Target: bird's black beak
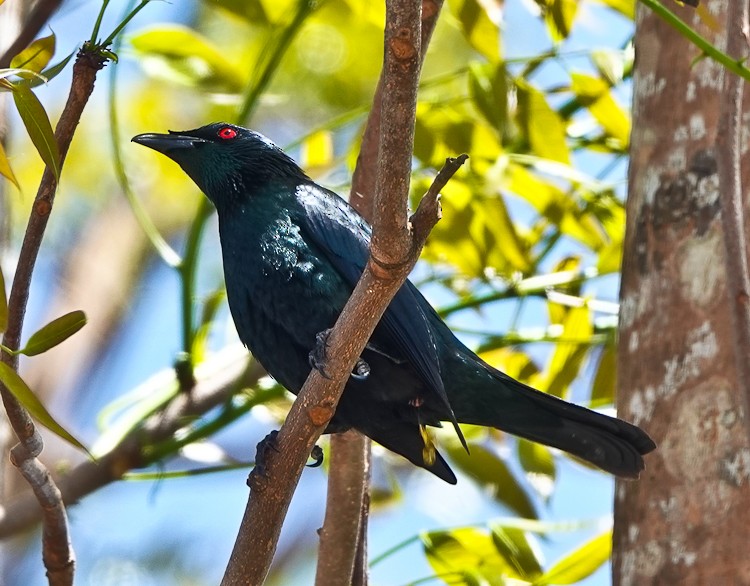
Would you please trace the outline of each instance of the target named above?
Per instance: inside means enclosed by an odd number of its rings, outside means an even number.
[[[167,155],[172,151],[195,148],[196,145],[209,142],[207,140],[170,131],[170,134],[163,134],[149,133],[137,135],[131,139],[134,142],[148,147]]]

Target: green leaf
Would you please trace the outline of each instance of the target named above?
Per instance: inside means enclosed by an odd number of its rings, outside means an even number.
[[[500,30],[499,25],[501,18],[502,3],[495,0],[480,1],[476,0],[450,0],[449,5],[453,14],[459,21],[463,32],[470,45],[493,63],[500,60]]]
[[[554,485],[556,477],[556,471],[555,462],[549,448],[538,443],[523,439],[519,439],[517,444],[518,450],[519,461],[527,475],[529,482],[545,500],[550,497],[554,489]]]
[[[4,363],[0,362],[0,380],[26,410],[40,423],[58,436],[89,454],[84,445],[80,442],[54,419],[24,381],[14,370]]]
[[[604,345],[602,350],[592,388],[591,401],[598,404],[603,403],[611,404],[614,403],[616,388],[617,366],[617,346],[613,343]]]
[[[13,84],[13,97],[20,116],[33,143],[42,159],[58,181],[60,172],[60,157],[56,140],[47,114],[41,103],[29,87],[23,83]]]
[[[420,536],[428,562],[438,575],[453,574],[462,578],[461,584],[501,586],[505,584],[504,576],[516,577],[514,570],[499,553],[490,536],[481,530],[472,528],[461,528],[448,531],[435,531],[423,533]]]
[[[610,558],[612,549],[612,531],[609,530],[586,543],[557,562],[539,578],[533,582],[533,586],[564,585],[577,583],[592,574]]]
[[[567,38],[570,34],[577,11],[578,5],[577,0],[546,0],[545,21],[552,37],[555,42],[559,42]]]
[[[203,361],[205,355],[206,345],[210,328],[217,311],[226,297],[225,289],[223,286],[216,290],[205,300],[200,322],[194,337],[191,354],[192,354],[193,363],[197,364]]]
[[[13,172],[4,149],[2,143],[0,143],[0,175],[6,177],[9,181],[13,183],[16,188],[20,190],[20,186]]]
[[[494,544],[500,554],[514,569],[519,579],[529,581],[538,578],[544,573],[534,547],[530,542],[525,532],[519,528],[504,527],[496,523],[490,523],[491,535]]]
[[[28,356],[32,356],[40,354],[58,345],[77,332],[85,325],[87,320],[83,311],[76,310],[53,320],[41,328],[30,337],[25,346],[18,352]]]
[[[624,149],[628,147],[631,127],[630,118],[612,97],[609,84],[603,80],[599,78],[579,73],[571,73],[572,89],[579,99],[601,126],[607,135],[615,139],[621,143]]]
[[[601,76],[611,87],[617,85],[623,81],[626,71],[626,52],[621,50],[603,49],[596,49],[591,51],[590,56],[592,62]]]
[[[447,446],[452,460],[461,470],[476,480],[483,488],[487,489],[495,500],[503,504],[521,516],[527,518],[537,519],[538,515],[534,505],[528,494],[503,460],[498,456],[480,444],[470,443],[470,455],[458,444],[451,444]]]
[[[244,72],[237,69],[211,41],[187,27],[174,25],[166,26],[152,27],[131,36],[131,44],[142,59],[142,64],[146,70],[170,80],[192,86],[197,86],[212,92],[239,92],[244,89]]]
[[[508,91],[507,84],[507,73],[503,63],[493,64],[483,64],[476,62],[470,62],[468,73],[469,90],[473,101],[479,111],[495,129],[503,133],[507,126],[507,95]]]
[[[602,4],[605,5],[618,12],[627,18],[633,21],[635,14],[635,8],[636,0],[596,0]]]
[[[2,267],[0,267],[0,333],[5,332],[8,324],[8,305],[7,296],[4,278],[2,270]]]
[[[55,50],[55,34],[38,39],[33,42],[25,49],[15,56],[11,61],[10,66],[14,68],[20,68],[30,70],[39,73],[46,67],[54,54]]]
[[[522,81],[517,81],[518,113],[519,123],[526,135],[533,151],[537,156],[570,165],[570,155],[566,140],[566,125],[557,112],[550,107],[543,93],[530,85]]]
[[[53,79],[62,72],[75,54],[75,50],[67,56],[67,57],[56,64],[41,72],[40,75],[26,82],[31,88],[36,87],[44,83],[47,83]]]

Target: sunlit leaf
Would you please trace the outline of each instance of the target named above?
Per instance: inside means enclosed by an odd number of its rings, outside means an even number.
[[[602,79],[579,73],[571,73],[572,89],[578,97],[608,135],[622,143],[624,149],[629,143],[631,124],[628,116],[612,97],[609,85]]]
[[[528,354],[517,349],[509,348],[498,348],[481,353],[479,356],[489,364],[512,377],[523,381],[528,379],[539,372],[539,369]]]
[[[4,278],[1,265],[0,268],[0,334],[6,330],[8,323],[8,306],[7,295]]]
[[[14,184],[17,189],[20,189],[20,186],[15,176],[11,167],[3,146],[0,141],[0,174]]]
[[[562,341],[557,344],[546,368],[538,379],[534,381],[534,386],[560,397],[565,397],[569,386],[577,376],[590,347],[588,343],[593,333],[590,311],[587,306],[568,308],[563,322]]]
[[[144,68],[148,71],[174,81],[188,85],[195,85],[212,92],[238,92],[244,88],[244,72],[237,69],[211,41],[187,27],[175,25],[161,25],[136,33],[130,40],[133,47],[142,58]]]
[[[318,167],[328,167],[333,161],[333,133],[326,131],[319,131],[309,136],[302,144],[301,161],[302,167],[309,170]]]
[[[500,554],[515,570],[519,579],[531,581],[543,575],[543,570],[534,547],[527,536],[525,531],[517,528],[505,527],[496,523],[490,523],[491,533],[494,544]]]
[[[87,320],[84,311],[76,310],[53,320],[34,333],[29,339],[24,347],[18,352],[28,356],[32,356],[40,354],[58,345],[77,332],[86,324]]]
[[[577,12],[578,4],[577,0],[545,0],[546,7],[545,14],[545,21],[552,37],[554,41],[558,42],[564,40],[570,35]]]
[[[21,68],[40,73],[48,64],[55,52],[55,35],[53,34],[34,41],[25,49],[15,56],[11,61],[10,66],[14,68]]]
[[[570,155],[566,140],[566,128],[564,122],[557,112],[550,107],[543,93],[522,81],[517,81],[518,112],[519,122],[527,137],[533,151],[537,156],[570,165]]]
[[[615,398],[617,370],[617,354],[615,344],[606,344],[602,350],[592,386],[591,401],[598,404],[603,403],[613,403]]]
[[[626,53],[623,51],[618,51],[610,49],[598,49],[591,51],[590,57],[592,62],[602,77],[610,86],[614,86],[622,82],[626,72]]]
[[[427,560],[438,575],[453,574],[462,579],[462,584],[500,586],[504,584],[503,576],[516,577],[515,569],[506,562],[495,547],[492,539],[486,532],[472,528],[462,528],[449,531],[432,531],[420,535]]]
[[[75,52],[71,52],[67,57],[56,64],[42,71],[41,74],[26,82],[31,88],[36,87],[44,83],[47,83],[53,79],[62,72],[75,54]]]
[[[31,89],[26,84],[20,83],[13,86],[13,96],[17,109],[32,142],[47,166],[53,173],[55,177],[59,182],[60,164],[60,159],[57,142],[45,109]]]
[[[501,3],[496,0],[450,0],[449,4],[453,14],[459,21],[463,32],[470,44],[479,52],[491,61],[498,61],[500,57],[500,30],[499,26],[501,14]]]
[[[193,340],[192,355],[194,363],[198,363],[202,362],[205,355],[207,339],[214,318],[221,304],[226,298],[225,288],[221,287],[213,292],[204,302],[201,318]]]
[[[536,490],[542,498],[548,499],[552,494],[556,477],[556,468],[554,459],[550,451],[546,446],[524,439],[519,439],[517,444],[518,450],[519,461],[527,475],[529,482]]]
[[[493,64],[481,64],[473,61],[469,66],[468,78],[470,94],[476,107],[493,127],[503,133],[507,126],[507,74],[503,63]]]
[[[255,25],[268,25],[270,22],[261,0],[205,0],[205,4],[226,10]]]
[[[599,2],[611,8],[631,20],[634,19],[636,0],[596,0]]]
[[[562,558],[541,576],[533,582],[533,586],[564,585],[577,583],[592,574],[610,558],[612,549],[612,534],[611,530],[596,537]]]
[[[528,494],[503,460],[497,455],[480,444],[471,443],[469,456],[459,444],[451,444],[447,446],[451,459],[462,471],[470,476],[489,492],[493,498],[523,517],[537,519],[538,515],[531,499]]]
[[[26,410],[40,423],[64,440],[81,449],[88,452],[82,443],[80,442],[54,419],[20,376],[14,370],[4,363],[0,362],[0,380]]]

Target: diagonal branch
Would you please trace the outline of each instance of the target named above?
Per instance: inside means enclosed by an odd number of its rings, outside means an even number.
[[[420,24],[421,2],[417,0],[388,0],[386,6],[385,55],[382,111],[389,114],[381,120],[379,167],[386,172],[378,175],[376,185],[374,228],[370,258],[361,278],[328,338],[330,359],[325,366],[330,379],[323,378],[316,369],[311,372],[276,439],[277,451],[268,450],[262,473],[251,476],[251,493],[234,548],[222,584],[229,586],[262,583],[267,574],[278,540],[282,523],[308,455],[332,416],[352,368],[385,310],[418,258],[424,242],[416,242],[410,230],[406,213],[413,141],[417,88],[420,66]],[[436,215],[432,220],[433,226],[438,220]]]
[[[370,440],[355,430],[351,430],[343,434],[332,434],[330,442],[331,462],[328,478],[328,491],[324,524],[319,532],[320,540],[317,565],[316,584],[329,586],[357,584],[363,586],[367,583],[367,552],[366,548],[367,520],[369,515],[368,496],[370,457]],[[382,172],[378,166],[379,143],[382,103],[383,72],[379,80],[363,136],[360,150],[353,176],[349,201],[366,220],[371,221],[377,174]],[[422,0],[420,63],[424,62],[425,55],[442,6],[442,0]]]

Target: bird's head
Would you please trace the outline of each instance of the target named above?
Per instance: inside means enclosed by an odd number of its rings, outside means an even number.
[[[182,168],[218,208],[239,198],[252,196],[270,182],[286,182],[305,181],[307,177],[297,164],[278,147],[262,134],[233,124],[218,122],[197,129],[184,131],[170,131],[166,134],[139,134],[131,140],[153,149],[167,156],[179,164]]]

